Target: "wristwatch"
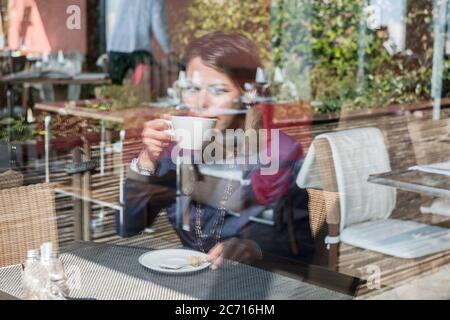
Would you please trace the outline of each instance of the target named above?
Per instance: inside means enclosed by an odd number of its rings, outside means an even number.
[[[139,163],[139,157],[134,159],[133,159],[130,165],[131,170],[132,170],[141,175],[148,176],[154,176],[158,174],[160,165],[159,162],[156,162],[155,164],[155,168],[154,170],[150,170],[141,166]]]

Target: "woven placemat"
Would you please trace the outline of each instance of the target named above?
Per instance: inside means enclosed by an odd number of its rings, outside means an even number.
[[[60,255],[68,275],[71,288],[71,297],[79,299],[120,300],[236,300],[327,299],[351,299],[351,297],[343,294],[249,266],[227,262],[218,270],[214,271],[207,269],[190,275],[170,275],[160,274],[147,269],[138,263],[138,257],[149,249],[116,246],[112,245],[101,245],[82,248]],[[16,297],[22,297],[21,266],[13,266],[0,269],[0,290]]]

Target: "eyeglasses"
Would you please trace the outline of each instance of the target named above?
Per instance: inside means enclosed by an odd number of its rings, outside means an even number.
[[[182,87],[182,93],[189,96],[197,96],[202,92],[200,91],[204,90],[210,95],[213,97],[222,97],[231,92],[220,85],[211,85],[204,87],[201,86],[193,83],[189,83]]]
[[[232,92],[222,85],[213,84],[208,86],[203,86],[190,82],[182,87],[182,98],[184,106],[195,110],[195,112],[204,115],[230,115],[239,114],[243,111],[241,109],[240,99],[230,94]],[[206,106],[199,100],[204,98],[207,102]],[[204,97],[200,95],[204,93]]]

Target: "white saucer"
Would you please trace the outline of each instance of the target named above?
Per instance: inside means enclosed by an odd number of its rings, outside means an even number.
[[[199,252],[191,250],[181,249],[166,249],[162,250],[156,250],[148,252],[144,254],[139,257],[139,263],[145,267],[157,272],[169,274],[183,274],[197,272],[204,269],[208,268],[210,265],[210,263],[202,263],[199,267],[195,267],[190,265],[190,257],[195,257],[206,258],[206,254]],[[187,265],[180,269],[173,270],[161,267],[161,265],[176,266],[183,265]]]

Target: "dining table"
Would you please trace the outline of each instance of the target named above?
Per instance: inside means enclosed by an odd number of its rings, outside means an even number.
[[[77,242],[59,255],[66,272],[70,295],[67,299],[80,300],[348,300],[353,299],[357,287],[361,284],[359,279],[316,266],[308,266],[280,257],[275,257],[266,263],[247,265],[227,260],[217,271],[207,268],[193,273],[183,274],[169,274],[157,272],[147,268],[139,263],[139,257],[153,250],[148,248],[112,244],[102,244],[90,242]],[[23,295],[22,286],[22,264],[0,268],[0,300],[21,299]]]
[[[445,198],[450,198],[450,176],[436,173],[413,170],[410,168],[405,168],[403,169],[396,170],[389,172],[370,175],[368,179],[368,182],[386,186],[392,187],[406,191],[418,193],[434,197]]]
[[[72,163],[81,167],[92,160],[91,150],[92,144],[99,143],[99,157],[98,162],[92,161],[99,169],[98,183],[102,185],[109,184],[114,186],[118,185],[117,192],[95,192],[92,188],[92,174],[90,170],[84,170],[77,173],[71,174],[71,182],[63,184],[59,183],[54,191],[64,196],[68,196],[74,198],[75,222],[75,240],[91,241],[92,235],[90,224],[91,218],[91,204],[118,211],[120,216],[123,215],[125,167],[121,166],[119,175],[107,170],[105,165],[112,156],[106,152],[107,146],[112,146],[112,137],[115,133],[111,130],[107,130],[105,126],[106,122],[114,123],[124,128],[118,133],[122,157],[127,153],[132,153],[136,145],[136,141],[140,141],[141,128],[145,122],[153,119],[165,113],[174,113],[178,111],[168,103],[153,103],[136,107],[125,108],[118,110],[101,110],[93,108],[92,106],[106,101],[96,100],[81,100],[74,101],[42,102],[35,105],[36,110],[47,113],[44,123],[45,132],[44,143],[45,176],[46,182],[50,182],[51,173],[50,154],[53,147],[60,143],[66,150],[70,140],[74,140],[74,145],[82,146],[72,148]],[[52,139],[51,127],[52,115],[80,118],[86,120],[99,121],[100,134],[84,133],[76,137],[65,137],[61,139]],[[122,162],[127,163],[125,157]]]
[[[81,73],[73,77],[66,77],[62,78],[41,76],[37,75],[28,77],[17,76],[21,74],[26,74],[26,72],[21,72],[19,73],[11,74],[0,77],[0,83],[5,85],[5,90],[4,92],[7,97],[10,97],[7,102],[8,115],[13,116],[12,104],[14,91],[12,86],[18,85],[22,86],[28,84],[36,84],[43,85],[45,84],[59,86],[80,85],[97,86],[110,85],[111,81],[106,73]],[[28,98],[28,88],[25,92],[24,97]],[[26,101],[24,105],[29,104]]]

